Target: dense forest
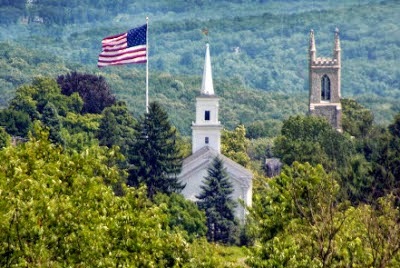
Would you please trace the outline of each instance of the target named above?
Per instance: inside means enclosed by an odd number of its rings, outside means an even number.
[[[316,32],[317,55],[330,57],[332,53],[334,28],[340,28],[343,54],[342,65],[342,96],[353,98],[372,110],[378,124],[387,124],[400,109],[396,100],[399,96],[399,68],[396,62],[400,55],[398,35],[400,30],[396,20],[400,8],[396,1],[236,1],[154,1],[150,4],[146,1],[114,1],[111,7],[108,1],[36,1],[1,1],[2,14],[13,14],[2,18],[0,37],[2,42],[0,83],[2,92],[0,99],[0,104],[4,107],[13,95],[15,88],[23,82],[30,82],[40,66],[40,74],[54,76],[62,72],[80,70],[104,75],[108,79],[113,90],[127,102],[131,111],[139,114],[143,107],[137,104],[142,102],[143,78],[145,70],[143,66],[97,69],[96,64],[102,38],[145,23],[145,17],[149,15],[150,75],[150,93],[152,98],[170,102],[172,106],[187,105],[177,99],[174,91],[182,87],[186,89],[200,87],[191,81],[186,81],[187,77],[197,77],[201,76],[205,41],[210,41],[214,79],[245,94],[250,88],[262,92],[258,94],[275,100],[283,107],[273,112],[274,118],[283,119],[300,111],[306,112],[308,83],[307,58],[308,34],[311,28]],[[177,81],[178,86],[160,82],[166,75]],[[287,110],[280,100],[283,93],[293,110]],[[230,129],[235,125],[227,114],[223,120]],[[193,107],[183,107],[183,115],[193,112]],[[217,93],[227,99],[224,88],[217,88]],[[189,134],[188,124],[178,127],[184,133]],[[209,33],[207,37],[201,33],[205,27]],[[255,100],[249,96],[247,102],[251,103]],[[173,121],[177,123],[176,116],[171,114]],[[263,113],[266,109],[260,109],[257,113]],[[266,107],[272,111],[275,107]],[[244,117],[241,122],[248,122]]]
[[[348,267],[398,267],[400,263],[400,127],[399,84],[400,30],[397,21],[400,6],[396,0],[346,1],[261,1],[183,1],[102,1],[0,0],[0,29],[0,252],[0,267]],[[184,186],[178,179],[183,159],[191,153],[190,126],[194,118],[195,98],[199,94],[206,41],[210,43],[215,92],[220,98],[220,119],[224,126],[221,135],[221,153],[253,172],[253,201],[246,222],[240,222],[233,216],[233,208],[244,204],[230,198],[232,187],[222,161],[216,157],[208,168],[197,203],[187,200],[179,193]],[[307,47],[310,28],[315,30],[318,56],[332,56],[334,27],[340,28],[342,51],[342,132],[335,131],[325,119],[307,115],[308,93]],[[145,65],[134,65],[97,69],[96,64],[102,38],[142,24],[146,16],[150,16],[150,111],[145,114]],[[278,160],[272,177],[267,161]],[[208,36],[201,34],[207,28]]]

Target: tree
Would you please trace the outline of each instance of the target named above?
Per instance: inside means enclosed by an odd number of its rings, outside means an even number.
[[[129,152],[128,158],[131,165],[130,174],[128,181],[128,185],[137,186],[143,183],[147,186],[148,196],[152,199],[157,192],[169,194],[182,190],[184,186],[178,180],[178,176],[181,170],[182,164],[182,156],[180,148],[177,144],[177,131],[169,122],[167,114],[158,102],[152,102],[149,106],[149,112],[138,119],[138,123],[135,127],[135,142]]]
[[[256,229],[259,246],[254,247],[250,261],[252,267],[331,267],[340,261],[339,251],[340,247],[337,243],[337,235],[343,228],[348,216],[346,215],[347,203],[338,203],[339,186],[332,176],[325,173],[321,165],[314,168],[309,163],[303,164],[294,161],[292,167],[286,166],[281,175],[269,180],[267,188],[254,196],[254,202],[250,212],[253,222],[257,224]]]
[[[399,258],[400,244],[400,213],[398,208],[396,205],[396,198],[392,195],[388,195],[377,200],[377,204],[376,208],[366,205],[360,207],[361,214],[359,218],[365,227],[365,241],[365,247],[370,249],[372,257],[371,263],[364,266],[365,267],[398,267],[400,264]]]
[[[6,131],[11,135],[16,136],[27,137],[28,133],[31,128],[32,123],[30,119],[28,114],[15,110],[9,109],[5,109],[0,111],[0,126],[3,126]]]
[[[112,105],[115,103],[115,97],[112,93],[104,77],[87,74],[83,74],[75,72],[71,72],[66,75],[62,75],[58,76],[57,81],[58,85],[61,87],[61,93],[68,96],[72,95],[75,92],[79,93],[79,96],[83,99],[84,103],[81,113],[83,114],[88,113],[101,113],[103,109]]]
[[[362,204],[357,207],[350,206],[348,201],[341,202],[339,196],[339,185],[336,181],[334,175],[326,173],[320,165],[313,167],[311,165],[294,162],[291,167],[286,166],[281,175],[265,181],[264,190],[260,189],[254,196],[253,206],[250,210],[250,215],[253,220],[257,239],[256,244],[251,250],[249,264],[253,267],[398,267],[400,258],[400,216],[393,194],[378,199],[375,205]]]
[[[145,189],[124,188],[124,196],[115,196],[109,185],[120,180],[124,174],[111,162],[118,152],[97,146],[87,147],[83,153],[64,149],[51,143],[48,139],[48,133],[35,124],[37,138],[31,137],[28,142],[0,150],[0,237],[0,267],[7,267],[180,267],[189,262],[189,248],[181,233],[177,230],[169,231],[167,217],[159,206],[153,204],[147,199]]]
[[[6,125],[10,134],[22,136],[26,137],[30,129],[31,123],[36,120],[42,120],[43,115],[45,120],[49,120],[49,116],[52,117],[60,122],[63,120],[58,116],[65,117],[70,113],[79,113],[82,108],[83,102],[77,93],[67,96],[61,94],[61,90],[56,81],[52,78],[41,77],[35,78],[31,84],[23,85],[16,90],[15,96],[10,102],[9,108],[7,110],[3,110],[4,114],[0,116],[1,117],[6,116],[8,122]],[[54,138],[55,133],[60,131],[60,127],[58,130],[51,133],[52,138]],[[4,119],[0,118],[0,122]],[[54,115],[57,111],[57,116]],[[46,124],[50,122],[43,122]]]
[[[294,116],[285,121],[282,126],[281,135],[276,139],[275,143],[274,152],[285,164],[290,165],[296,161],[303,163],[308,162],[313,165],[322,164],[325,169],[329,171],[345,167],[354,149],[353,145],[349,139],[336,131],[330,125],[324,118],[313,116]]]
[[[341,99],[341,101],[343,112],[342,122],[343,130],[353,136],[359,138],[365,138],[370,132],[372,128],[372,124],[374,119],[372,112],[361,105],[354,100],[350,99]]]
[[[127,105],[123,102],[117,102],[116,104],[111,106],[104,109],[102,113],[103,116],[100,122],[99,130],[97,136],[99,140],[99,144],[110,148],[113,146],[118,146],[121,148],[121,152],[127,156],[129,148],[132,144],[135,139],[134,134],[134,126],[136,122],[135,120],[128,110]]]
[[[160,206],[163,205],[163,210],[168,216],[169,227],[172,229],[184,230],[187,234],[189,242],[193,242],[196,238],[197,239],[204,237],[206,233],[207,229],[206,224],[206,220],[204,212],[199,210],[199,209],[195,203],[191,201],[186,199],[183,195],[175,193],[170,194],[172,195],[161,194],[157,194],[154,199],[155,203]]]
[[[8,146],[11,142],[11,138],[9,134],[7,133],[3,127],[0,127],[0,149],[1,149]]]
[[[62,125],[56,107],[50,102],[48,103],[47,103],[43,110],[42,119],[43,124],[49,128],[49,139],[54,143],[55,143],[59,144],[63,146],[65,142],[62,137],[61,134],[61,129]]]
[[[393,124],[391,124],[372,140],[370,140],[370,151],[371,149],[370,159],[372,163],[372,168],[371,173],[374,178],[370,191],[371,193],[372,200],[378,200],[376,199],[390,193],[394,194],[400,203],[400,128],[400,114],[395,117]]]
[[[234,242],[237,222],[234,216],[234,210],[237,205],[235,201],[230,196],[233,192],[233,188],[226,171],[220,158],[216,157],[212,163],[208,170],[208,176],[204,178],[204,183],[201,187],[202,191],[197,198],[199,199],[198,204],[199,208],[205,211],[206,215],[208,232],[207,230],[207,240],[211,242],[221,242],[226,244]]]
[[[244,125],[238,125],[234,131],[224,130],[222,131],[221,140],[221,153],[226,156],[245,167],[247,167],[250,161],[250,159],[247,153],[248,141],[246,138],[246,130]]]
[[[327,172],[335,172],[339,175],[338,180],[341,186],[341,193],[344,199],[349,197],[354,204],[365,199],[365,189],[371,184],[371,178],[368,173],[370,165],[361,152],[357,152],[356,147],[357,141],[355,141],[345,133],[340,133],[331,127],[331,125],[323,118],[312,116],[296,116],[290,118],[283,123],[281,134],[274,142],[274,154],[281,159],[284,164],[290,165],[295,162],[305,163],[307,162],[314,166],[321,164]]]

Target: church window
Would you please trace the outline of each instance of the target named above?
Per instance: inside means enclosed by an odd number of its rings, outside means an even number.
[[[205,137],[205,144],[209,144],[209,137]]]
[[[329,101],[331,98],[330,81],[329,77],[326,75],[324,75],[321,80],[321,100],[324,101]]]
[[[207,121],[211,120],[210,119],[210,111],[205,111],[205,115],[204,119]]]

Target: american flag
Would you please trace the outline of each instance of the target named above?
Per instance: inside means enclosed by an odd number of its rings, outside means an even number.
[[[111,65],[120,65],[134,63],[146,63],[147,59],[147,48],[146,43],[147,27],[147,23],[145,25],[132,29],[125,33],[115,35],[107,37],[102,40],[102,51],[99,55],[98,62],[98,68]]]

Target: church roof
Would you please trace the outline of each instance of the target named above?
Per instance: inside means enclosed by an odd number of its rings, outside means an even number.
[[[214,91],[212,75],[211,63],[209,47],[209,44],[206,44],[206,50],[204,67],[203,74],[201,90],[201,95],[214,95]]]
[[[237,181],[241,184],[246,186],[250,186],[253,175],[251,171],[227,157],[219,153],[213,148],[208,146],[204,146],[193,154],[183,160],[182,171],[179,178],[184,178],[189,176],[191,174],[203,169],[208,169],[214,158],[218,156],[222,160],[230,178]]]

